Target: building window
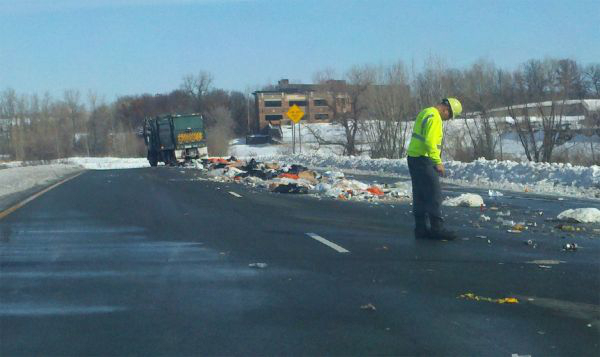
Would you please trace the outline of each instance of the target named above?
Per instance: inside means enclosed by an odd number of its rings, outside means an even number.
[[[329,119],[329,114],[315,114],[314,116],[315,120],[318,120]]]
[[[267,107],[281,107],[282,103],[282,101],[280,100],[265,100],[264,104],[266,108]]]
[[[283,119],[283,116],[281,115],[265,115],[265,119],[266,121],[281,120]]]
[[[305,107],[306,105],[306,101],[304,100],[290,100],[289,103],[290,108],[291,106],[296,105],[300,107],[303,106]]]
[[[327,100],[323,99],[315,99],[314,101],[314,105],[317,106],[328,106],[328,104]]]

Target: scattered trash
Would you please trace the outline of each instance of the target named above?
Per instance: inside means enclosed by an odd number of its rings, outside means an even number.
[[[483,200],[481,196],[476,194],[467,193],[465,194],[461,194],[460,196],[452,198],[448,198],[441,203],[445,206],[458,207],[479,207],[484,204]]]
[[[504,196],[501,192],[493,190],[488,190],[488,196],[491,197],[499,197]]]
[[[258,263],[251,263],[247,266],[254,268],[263,269],[267,267],[268,265],[265,263],[260,262]]]
[[[530,239],[531,240],[528,240],[525,242],[524,243],[529,246],[533,246],[531,247],[535,248],[537,247],[537,243],[534,242],[536,241],[534,241]]]
[[[483,214],[481,214],[480,217],[480,221],[487,222],[491,220],[491,218],[490,217]]]
[[[376,311],[376,308],[373,304],[369,303],[361,306],[360,307],[361,310],[372,311]]]
[[[527,228],[524,224],[520,223],[518,223],[512,226],[512,230],[521,231],[521,232],[527,229]]]
[[[563,250],[568,251],[575,251],[579,248],[577,244],[575,243],[568,243],[563,246]]]
[[[512,220],[506,220],[502,218],[498,217],[496,218],[496,222],[500,223],[501,225],[509,227],[513,227],[516,223]]]
[[[600,210],[596,208],[580,208],[576,209],[569,209],[560,213],[557,217],[557,219],[570,222],[581,223],[600,223]]]
[[[513,297],[509,297],[497,299],[495,299],[487,297],[478,296],[472,293],[466,293],[459,296],[459,298],[462,298],[468,300],[483,301],[501,304],[517,304],[519,303],[518,299]]]
[[[507,217],[511,215],[511,214],[510,210],[505,211],[507,212],[503,212],[499,211],[497,214],[497,216],[503,217]]]
[[[525,262],[528,264],[545,265],[557,265],[563,263],[565,263],[565,261],[555,260],[532,260],[534,261],[529,261]]]
[[[509,233],[516,233],[514,234],[522,233],[522,231],[520,230],[510,229],[506,231]]]
[[[487,236],[483,235],[477,235],[476,238],[485,239],[487,239]]]
[[[546,269],[551,269],[552,267],[553,266],[545,265],[538,265],[539,268]]]
[[[304,194],[308,194],[308,188],[304,186],[301,186],[295,183],[292,183],[288,184],[281,184],[275,185],[271,191],[273,192],[280,193]]]
[[[555,228],[559,229],[565,232],[578,232],[582,231],[582,228],[580,227],[576,227],[572,225],[558,224]]]
[[[374,186],[369,188],[366,190],[374,195],[379,196],[383,196],[384,194],[385,193],[378,188],[379,187]]]

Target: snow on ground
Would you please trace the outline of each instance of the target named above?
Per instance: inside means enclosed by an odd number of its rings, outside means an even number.
[[[452,198],[448,198],[441,203],[445,206],[458,207],[479,207],[485,204],[484,203],[483,199],[480,195],[468,193],[464,193],[457,197]]]
[[[121,169],[139,168],[146,167],[150,167],[148,160],[145,158],[127,158],[105,157],[74,157],[70,158],[62,159],[52,161],[55,162],[70,165],[76,165],[89,170],[98,170]]]
[[[583,167],[566,164],[558,164],[503,161],[480,159],[470,163],[466,163],[455,161],[445,162],[447,177],[444,181],[464,186],[469,186],[490,189],[497,189],[558,195],[574,196],[592,198],[600,198],[600,166]],[[355,173],[363,173],[409,177],[408,167],[406,159],[372,159],[364,157],[353,157],[334,155],[304,154],[294,155],[276,155],[257,157],[261,161],[275,161],[286,164],[299,164],[314,168],[340,169]]]
[[[6,196],[33,188],[39,186],[46,186],[62,179],[81,170],[80,166],[72,164],[50,164],[46,165],[27,166],[15,167],[10,167],[0,170],[0,200]]]
[[[459,185],[486,188],[559,195],[600,198],[600,166],[583,167],[566,164],[532,163],[527,161],[520,141],[515,133],[505,133],[501,138],[503,154],[522,162],[511,161],[479,160],[469,163],[454,161],[444,161],[448,175],[445,181]],[[296,163],[315,168],[324,168],[341,169],[355,173],[392,175],[409,177],[406,160],[370,159],[367,153],[359,157],[341,156],[340,146],[318,145],[315,135],[330,141],[334,141],[343,137],[343,129],[338,125],[327,123],[303,123],[302,128],[303,151],[301,155],[297,144],[295,154],[292,153],[292,130],[290,125],[282,127],[283,135],[282,144],[246,145],[243,138],[232,141],[230,148],[230,154],[237,157],[247,158],[254,157],[262,161],[278,161],[290,164]],[[577,155],[589,155],[592,144],[600,156],[600,139],[597,135],[589,136],[577,134],[569,141],[555,149],[556,155],[569,154],[571,158]],[[448,137],[455,135],[467,137],[465,119],[446,122]],[[444,160],[450,159],[447,149],[443,155]],[[579,116],[566,119],[581,120]]]
[[[596,208],[580,208],[576,209],[570,209],[562,212],[556,217],[560,220],[572,221],[582,223],[600,223],[600,210]]]
[[[112,157],[96,158],[74,157],[72,158],[60,159],[47,162],[25,162],[17,161],[4,163],[0,164],[0,200],[12,194],[28,190],[35,187],[47,186],[84,169],[93,170],[136,168],[141,167],[150,167],[146,158],[116,158]]]

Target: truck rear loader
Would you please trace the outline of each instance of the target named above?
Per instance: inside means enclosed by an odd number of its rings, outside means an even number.
[[[203,118],[200,114],[186,114],[182,115],[165,115],[152,118],[147,118],[144,123],[144,138],[147,148],[147,158],[151,166],[157,166],[158,162],[163,162],[167,165],[174,165],[187,162],[193,159],[203,158],[208,157]]]

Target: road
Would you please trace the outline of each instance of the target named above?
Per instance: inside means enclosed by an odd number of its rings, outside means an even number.
[[[600,243],[588,233],[562,239],[560,233],[533,229],[518,236],[490,226],[476,226],[479,209],[447,209],[449,226],[460,231],[462,239],[454,242],[414,241],[409,204],[378,205],[263,192],[246,186],[205,181],[197,170],[164,168],[90,171],[55,188],[0,220],[0,355],[474,355],[591,356],[600,354]],[[530,215],[540,207],[554,211],[566,203],[553,199],[525,200],[516,196],[498,203],[501,209],[511,208],[514,215]],[[467,292],[494,299],[516,296],[519,304],[504,304],[460,298]],[[583,247],[574,253],[560,250],[566,240],[576,241]],[[536,239],[536,248],[522,244],[526,239]],[[588,202],[570,200],[571,205],[584,205]],[[252,267],[253,263],[266,263],[266,268]]]

